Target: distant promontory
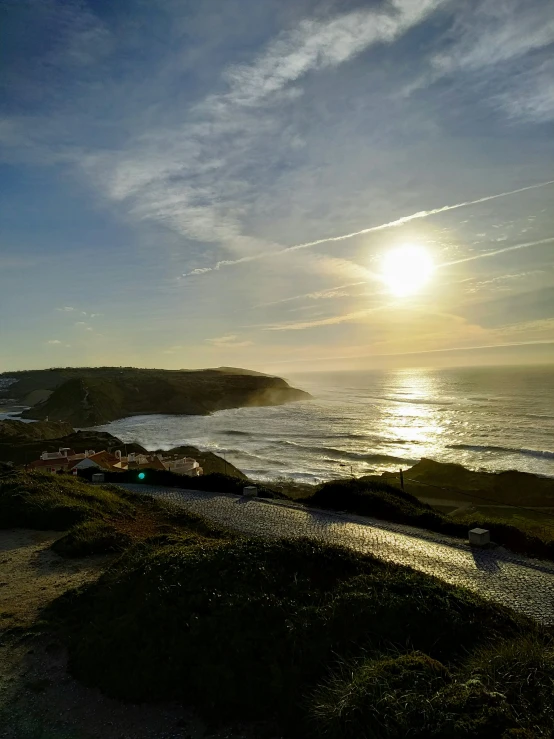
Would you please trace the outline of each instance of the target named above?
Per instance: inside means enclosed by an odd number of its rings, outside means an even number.
[[[237,368],[227,368],[196,370],[167,370],[109,367],[94,368],[62,368],[24,371],[0,374],[0,398],[29,407],[21,417],[39,420],[65,421],[76,427],[89,427],[104,424],[130,415],[149,414],[169,414],[206,415],[219,410],[242,407],[278,405],[312,398],[308,393],[292,387],[283,379]]]

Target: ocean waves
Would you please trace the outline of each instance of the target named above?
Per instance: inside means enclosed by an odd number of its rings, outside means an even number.
[[[451,444],[446,447],[452,449],[457,449],[475,452],[484,452],[519,455],[538,458],[536,459],[550,459],[554,460],[554,451],[544,450],[538,450],[523,448],[517,448],[501,446],[487,445],[459,444]]]
[[[461,463],[468,468],[495,471],[515,469],[541,475],[554,476],[554,374],[551,370],[527,368],[520,370],[419,370],[334,374],[297,378],[296,385],[310,392],[314,398],[310,403],[292,403],[285,406],[230,409],[207,416],[148,416],[123,419],[103,428],[126,441],[136,441],[147,448],[169,448],[185,444],[226,456],[227,461],[263,480],[278,476],[319,480],[391,470],[412,465],[424,457],[441,462]]]

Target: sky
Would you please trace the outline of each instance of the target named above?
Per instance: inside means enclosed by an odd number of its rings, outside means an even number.
[[[57,366],[113,365],[176,368],[239,366],[286,375],[301,371],[382,367],[554,362],[554,3],[550,0],[263,0],[0,0],[0,371]],[[408,244],[435,264],[431,278],[411,295],[399,294],[383,275],[384,263],[412,271],[403,258]]]

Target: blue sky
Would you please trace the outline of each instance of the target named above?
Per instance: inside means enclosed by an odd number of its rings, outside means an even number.
[[[287,374],[302,370],[493,362],[554,361],[554,17],[552,0],[392,0],[388,2],[248,0],[120,0],[116,3],[96,0],[6,0],[0,8],[0,370],[34,367],[113,364],[171,368],[234,365]],[[393,296],[380,275],[383,256],[406,243],[426,248],[438,267],[426,288],[408,297]]]

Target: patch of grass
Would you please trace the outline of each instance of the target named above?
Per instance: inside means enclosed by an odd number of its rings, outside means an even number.
[[[554,733],[554,705],[552,699],[554,691],[554,643],[550,640],[545,642],[533,635],[529,635],[505,642],[495,648],[489,647],[477,651],[468,662],[467,667],[472,679],[478,679],[487,690],[502,693],[510,704],[517,705],[520,713],[534,717],[538,724],[548,725]]]
[[[548,637],[520,634],[517,638],[499,641],[475,651],[465,663],[451,665],[450,669],[420,653],[365,660],[348,670],[346,666],[315,692],[309,704],[310,715],[318,736],[329,739],[348,739],[415,736],[420,737],[501,737],[505,739],[533,739],[539,737],[551,737],[554,730],[553,698],[554,654]]]
[[[91,520],[134,515],[135,507],[134,497],[108,487],[92,486],[75,477],[36,472],[32,473],[14,472],[0,478],[0,528],[26,527],[42,530],[65,530],[77,524]]]
[[[432,578],[355,553],[302,540],[269,542],[246,539],[226,541],[192,535],[145,542],[127,551],[98,581],[50,615],[59,624],[60,612],[68,614],[62,631],[69,636],[70,668],[79,679],[102,688],[108,695],[132,701],[167,699],[185,700],[209,719],[270,720],[276,716],[284,724],[304,726],[310,697],[319,684],[328,685],[329,673],[339,662],[392,660],[411,653],[403,662],[367,667],[367,675],[385,672],[397,691],[420,689],[436,673],[444,683],[455,665],[484,644],[515,638],[523,631],[539,632],[528,620]],[[367,677],[367,685],[376,681]]]
[[[84,522],[75,526],[66,534],[51,545],[51,549],[61,556],[66,557],[83,557],[91,555],[113,553],[122,551],[132,544],[132,537],[119,530],[113,525],[100,520],[93,520]]]
[[[178,535],[184,532],[214,539],[231,538],[229,532],[198,517],[149,496],[135,494],[116,487],[92,485],[81,479],[66,475],[53,475],[46,473],[27,473],[12,471],[0,480],[0,528],[23,527],[46,530],[68,531],[51,545],[52,550],[64,557],[77,557],[120,552],[133,544],[155,536]]]
[[[312,721],[319,737],[331,739],[359,739],[363,737],[403,737],[420,733],[429,725],[432,712],[430,700],[439,690],[452,681],[451,673],[443,664],[420,652],[413,652],[396,656],[364,660],[349,670],[345,668],[317,690],[310,702],[309,708]]]

